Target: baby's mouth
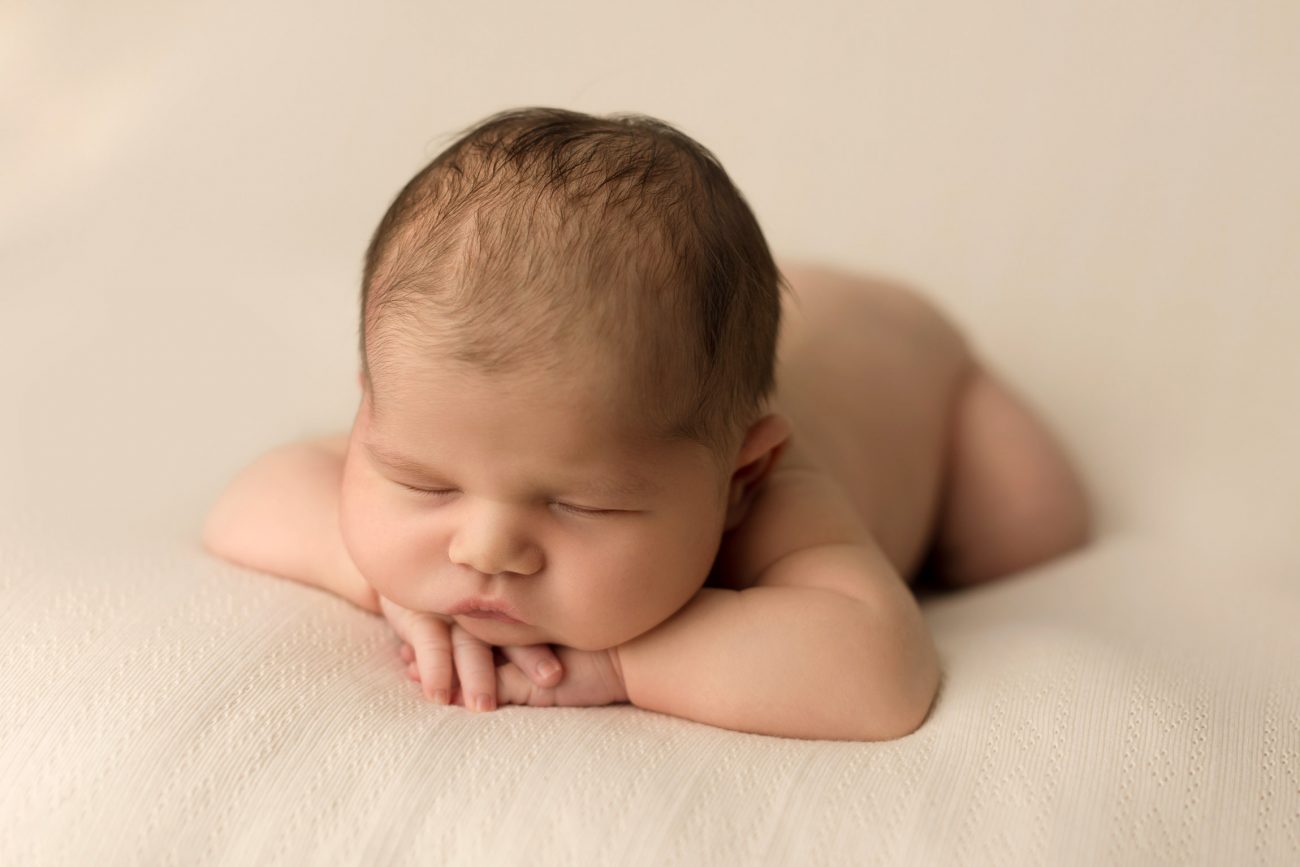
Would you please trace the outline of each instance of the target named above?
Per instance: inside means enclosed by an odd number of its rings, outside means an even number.
[[[481,619],[491,619],[509,623],[518,624],[523,623],[500,612],[488,610],[467,610],[461,615]]]
[[[520,624],[525,622],[510,613],[510,607],[506,604],[484,599],[470,598],[461,601],[447,610],[447,614],[451,616],[463,615],[480,619],[491,619],[503,622]]]

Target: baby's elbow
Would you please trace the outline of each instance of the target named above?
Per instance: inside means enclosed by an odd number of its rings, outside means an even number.
[[[913,689],[901,703],[895,732],[889,739],[901,738],[916,732],[928,718],[937,698],[940,676],[936,670],[933,680],[922,680],[918,687]]]
[[[229,560],[231,547],[230,541],[234,524],[228,489],[212,505],[205,516],[200,533],[201,547],[208,553],[219,558]]]
[[[870,742],[893,741],[914,733],[923,725],[929,715],[937,695],[937,687],[927,695],[917,698],[913,695],[902,697],[896,697],[885,703],[877,702],[872,709],[872,713],[863,716],[868,725],[864,727],[860,726],[855,739]]]
[[[223,491],[210,508],[204,520],[200,533],[201,547],[209,554],[228,563],[246,568],[260,569],[265,566],[278,566],[282,564],[264,562],[268,547],[269,530],[265,522],[256,520],[258,516],[253,514],[247,493],[237,480]]]
[[[200,537],[201,548],[209,555],[229,564],[243,568],[258,569],[258,565],[250,553],[245,540],[241,539],[235,528],[226,519],[219,515],[214,518],[215,511],[210,513],[203,526]]]
[[[869,670],[869,681],[866,687],[867,701],[870,711],[861,717],[866,726],[859,731],[858,739],[865,741],[889,741],[901,738],[916,732],[928,718],[936,701],[942,677],[937,652],[927,636],[914,656],[893,667],[893,671]]]

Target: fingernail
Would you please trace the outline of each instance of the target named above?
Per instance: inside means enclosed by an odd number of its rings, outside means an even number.
[[[449,699],[448,692],[442,689],[437,689],[434,693],[434,702],[437,704],[444,705],[448,703]]]
[[[541,678],[546,679],[560,670],[560,666],[553,661],[548,660],[539,664],[537,668],[537,673]]]
[[[487,694],[481,694],[477,697],[476,704],[477,711],[488,711],[492,710],[492,699]]]

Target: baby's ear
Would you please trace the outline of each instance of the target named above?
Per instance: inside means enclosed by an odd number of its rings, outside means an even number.
[[[759,420],[749,431],[738,458],[738,465],[731,478],[728,509],[725,525],[728,530],[739,524],[745,517],[763,480],[772,472],[789,443],[792,432],[792,425],[788,417],[779,413],[772,413]]]
[[[749,430],[738,457],[736,473],[733,478],[750,482],[757,482],[770,473],[788,445],[793,432],[792,422],[784,413],[774,412],[761,417]]]

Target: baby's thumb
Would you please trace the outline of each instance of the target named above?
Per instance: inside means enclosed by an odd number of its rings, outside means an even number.
[[[545,696],[549,691],[533,683],[514,662],[508,662],[496,667],[498,704],[544,706],[554,703],[545,701]]]
[[[549,644],[534,644],[525,646],[511,645],[500,647],[499,651],[537,686],[543,688],[554,688],[563,678],[563,668],[556,653]]]

